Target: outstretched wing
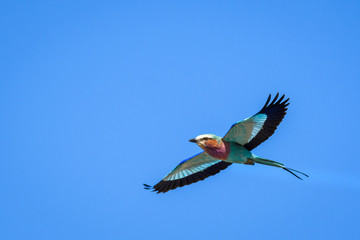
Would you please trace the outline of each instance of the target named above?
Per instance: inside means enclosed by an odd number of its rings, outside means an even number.
[[[285,94],[278,100],[279,94],[278,92],[274,99],[270,103],[271,97],[271,93],[269,96],[264,106],[257,114],[242,121],[238,122],[234,124],[223,138],[224,140],[229,141],[233,141],[238,143],[242,145],[250,151],[259,145],[270,137],[274,132],[284,117],[287,109],[289,98],[283,101]]]
[[[211,156],[205,152],[203,152],[183,161],[171,172],[167,175],[158,183],[152,187],[144,183],[145,189],[152,189],[158,193],[164,193],[170,190],[197,182],[215,174],[228,167],[232,163],[225,162],[215,158]]]

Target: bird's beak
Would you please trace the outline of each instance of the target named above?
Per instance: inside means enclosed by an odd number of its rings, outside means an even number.
[[[190,139],[189,142],[197,143],[197,140],[193,138],[194,139]]]

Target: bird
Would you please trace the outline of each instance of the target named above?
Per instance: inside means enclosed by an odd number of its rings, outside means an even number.
[[[265,104],[261,110],[254,115],[232,125],[224,137],[220,137],[213,134],[203,134],[189,140],[189,141],[198,145],[204,151],[181,162],[157,184],[153,186],[147,184],[143,184],[145,189],[158,193],[165,193],[171,190],[203,180],[208,177],[218,173],[234,163],[249,165],[261,164],[281,168],[292,174],[299,179],[303,179],[295,173],[308,177],[308,175],[297,170],[287,167],[282,163],[259,157],[253,153],[251,151],[269,138],[275,131],[286,114],[287,108],[290,98],[285,99],[285,94],[280,97],[278,92],[275,97],[271,100],[271,95],[270,93]]]

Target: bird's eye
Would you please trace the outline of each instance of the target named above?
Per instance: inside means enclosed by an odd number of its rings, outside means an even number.
[[[207,137],[204,137],[203,140],[209,140],[211,138]]]

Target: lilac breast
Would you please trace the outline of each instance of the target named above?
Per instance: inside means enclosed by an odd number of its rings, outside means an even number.
[[[207,153],[214,157],[222,160],[226,160],[228,157],[230,153],[230,145],[228,142],[224,141],[222,141],[222,143],[217,146],[207,146],[205,150],[206,150]]]

